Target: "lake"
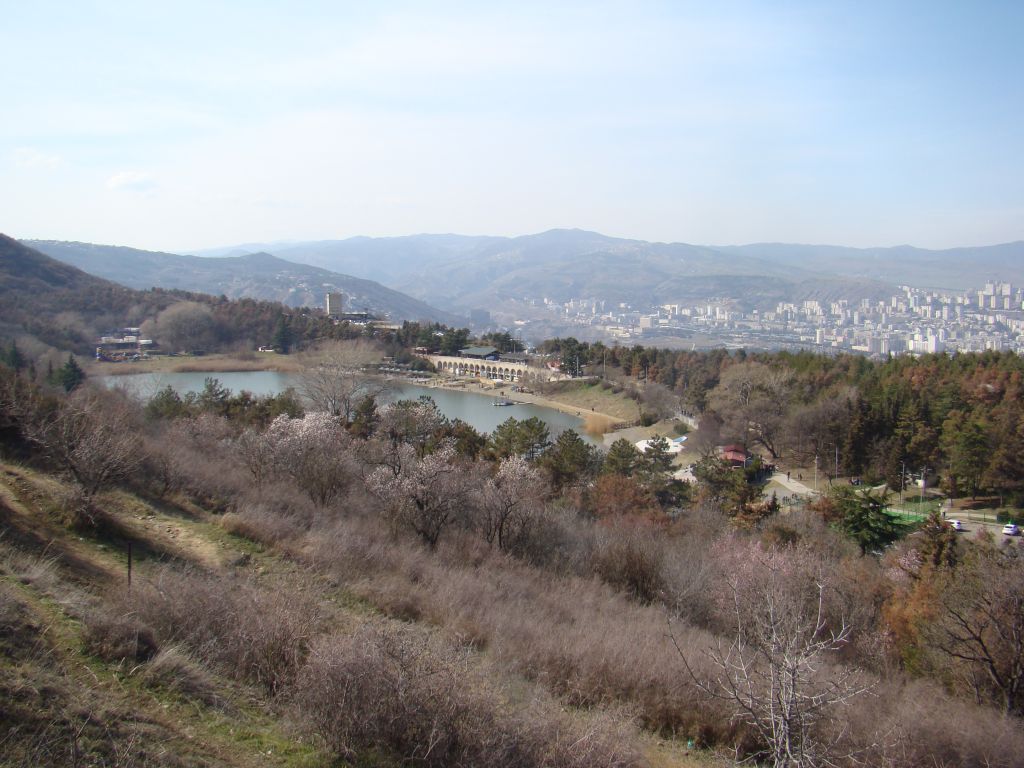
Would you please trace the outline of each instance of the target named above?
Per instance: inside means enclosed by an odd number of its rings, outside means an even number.
[[[582,419],[550,408],[529,404],[516,404],[504,407],[496,407],[492,405],[496,398],[485,394],[463,391],[421,386],[401,381],[392,381],[390,391],[380,399],[385,403],[403,399],[416,399],[423,395],[431,397],[442,413],[451,419],[461,419],[481,432],[490,433],[502,422],[511,417],[521,420],[536,416],[548,425],[552,439],[566,429],[575,429],[588,443],[599,443],[584,432]],[[297,375],[270,371],[233,372],[143,373],[130,375],[99,377],[107,387],[121,387],[140,398],[148,399],[168,385],[180,394],[202,391],[208,377],[216,378],[221,385],[235,392],[246,390],[257,396],[273,395],[299,383]]]

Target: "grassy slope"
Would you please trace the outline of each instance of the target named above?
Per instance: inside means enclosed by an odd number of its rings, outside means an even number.
[[[246,568],[266,585],[299,586],[320,599],[324,614],[334,627],[346,627],[375,609],[369,603],[247,540],[225,532],[215,517],[191,505],[151,502],[124,492],[107,493],[101,501],[109,519],[97,534],[71,534],[62,522],[61,499],[68,489],[54,478],[17,465],[0,464],[0,667],[0,700],[11,703],[0,711],[0,766],[73,764],[76,753],[82,765],[127,765],[282,766],[295,768],[333,765],[331,759],[293,734],[254,689],[203,669],[203,677],[212,689],[200,697],[153,681],[141,665],[110,664],[88,653],[83,642],[85,628],[78,618],[105,593],[126,587],[126,541],[132,540],[135,578],[143,578],[155,564],[174,560],[214,572]],[[659,768],[710,765],[678,744],[645,738],[648,763]],[[378,758],[367,757],[360,765],[383,765]]]
[[[236,549],[199,516],[170,507],[158,509],[125,494],[112,494],[104,500],[114,525],[98,536],[73,536],[61,525],[59,497],[63,488],[52,479],[19,467],[0,465],[0,518],[4,534],[0,541],[0,700],[11,703],[0,716],[0,765],[74,764],[76,752],[82,765],[320,766],[330,763],[320,752],[292,737],[274,715],[264,709],[254,691],[210,673],[215,695],[206,703],[146,681],[136,668],[106,663],[84,651],[83,626],[78,618],[100,591],[125,583],[126,559],[122,545],[125,535],[135,540],[136,574],[144,574],[149,564],[174,558],[208,568],[227,567],[245,545]]]
[[[598,413],[604,413],[627,422],[638,420],[640,413],[636,402],[621,393],[616,394],[612,389],[605,389],[595,383],[582,383],[574,382],[562,386],[546,396],[555,401],[576,407],[582,414],[592,410]]]

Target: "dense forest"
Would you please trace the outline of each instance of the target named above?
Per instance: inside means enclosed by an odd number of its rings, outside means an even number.
[[[737,441],[772,458],[807,467],[817,458],[824,472],[858,475],[899,489],[902,474],[940,476],[946,490],[954,496],[992,492],[1019,506],[1024,482],[1024,360],[1012,353],[906,356],[878,360],[847,354],[833,356],[784,352],[751,354],[721,350],[693,352],[591,345],[569,339],[547,341],[540,350],[563,357],[563,369],[574,370],[578,358],[585,373],[616,376],[671,393],[678,408],[700,416],[707,433],[721,442]]]

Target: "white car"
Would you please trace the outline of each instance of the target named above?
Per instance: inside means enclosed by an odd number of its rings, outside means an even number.
[[[1020,529],[1016,524],[1012,523],[1008,523],[1003,526],[1002,531],[1004,535],[1011,536],[1016,536],[1020,534]]]
[[[949,525],[954,531],[963,531],[964,527],[962,523],[959,519],[950,519],[946,521]]]

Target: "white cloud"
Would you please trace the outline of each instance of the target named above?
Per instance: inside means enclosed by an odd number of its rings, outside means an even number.
[[[156,188],[157,184],[151,175],[139,171],[130,170],[118,172],[107,180],[106,185],[108,189],[115,190],[123,190],[135,192],[146,192],[151,191]]]
[[[45,153],[29,147],[20,147],[13,151],[14,164],[22,168],[39,168],[52,169],[57,167],[61,162],[61,158],[56,155]]]

